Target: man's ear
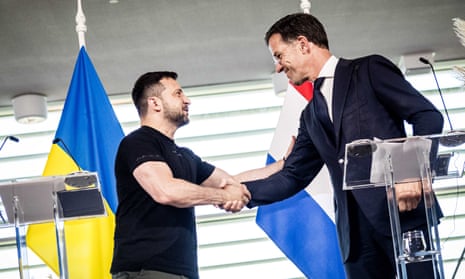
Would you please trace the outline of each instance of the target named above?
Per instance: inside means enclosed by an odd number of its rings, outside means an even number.
[[[310,43],[305,36],[298,36],[296,39],[296,40],[298,44],[299,50],[303,53],[308,52],[310,49]]]
[[[162,102],[160,98],[154,96],[147,99],[149,109],[153,109],[157,111],[160,111],[162,107]]]

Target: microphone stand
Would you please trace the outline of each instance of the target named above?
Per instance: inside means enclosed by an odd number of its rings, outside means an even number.
[[[15,142],[19,142],[19,139],[17,137],[11,136],[6,136],[3,140],[1,145],[0,146],[0,150],[2,150],[2,149],[5,144],[7,140],[11,140]]]
[[[452,276],[452,279],[455,279],[455,277],[458,271],[460,265],[464,257],[465,253],[465,246],[464,248],[459,259],[458,260],[456,267]]]
[[[436,82],[437,88],[443,105],[446,116],[447,119],[449,124],[450,130],[447,137],[440,137],[439,142],[444,146],[451,147],[455,147],[461,145],[465,142],[465,131],[460,131],[454,130],[449,115],[443,96],[442,91],[439,85],[435,71],[433,66],[428,59],[421,57],[420,56],[419,61],[427,65],[431,68],[435,82]]]
[[[451,131],[454,131],[448,112],[447,107],[444,100],[441,88],[439,85],[436,74],[434,68],[430,62],[430,61],[423,57],[420,57],[419,60],[423,63],[429,65],[432,71],[434,79],[436,83],[437,88],[442,102],[445,112],[449,125]]]
[[[442,138],[438,141],[445,146],[454,147],[465,143],[465,131],[455,131],[453,128],[443,96],[441,89],[438,82],[434,68],[430,62],[425,57],[419,57],[419,61],[425,64],[429,65],[432,71],[437,87],[444,109],[447,119],[449,123],[450,130],[449,134],[453,135],[445,138]],[[457,273],[465,254],[465,246],[458,261],[457,265],[451,278],[454,279]]]

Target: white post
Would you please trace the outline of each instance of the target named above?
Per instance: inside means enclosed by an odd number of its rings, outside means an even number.
[[[304,13],[309,14],[310,14],[310,11],[311,5],[310,1],[306,0],[301,0],[301,2],[300,6]]]
[[[77,0],[77,13],[75,18],[76,22],[76,31],[78,34],[79,45],[79,49],[84,46],[85,48],[85,33],[87,30],[87,28],[85,24],[86,20],[85,16],[82,9],[81,0]]]

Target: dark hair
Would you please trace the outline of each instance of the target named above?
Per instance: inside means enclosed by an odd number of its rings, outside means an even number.
[[[284,42],[289,42],[295,40],[299,36],[305,36],[307,39],[309,41],[320,47],[324,48],[329,49],[329,47],[327,35],[323,25],[317,18],[309,14],[303,13],[294,13],[286,16],[280,19],[272,25],[266,33],[265,37],[265,41],[268,46],[270,37],[275,34],[280,34]]]
[[[164,78],[170,78],[176,80],[178,75],[174,72],[166,71],[158,71],[156,72],[148,72],[140,76],[135,83],[132,92],[132,98],[134,105],[135,105],[139,115],[141,116],[145,114],[147,110],[147,97],[156,96],[163,91],[163,87],[160,87],[161,90],[146,90],[149,89],[157,89],[153,87],[157,84],[161,86],[160,80]]]

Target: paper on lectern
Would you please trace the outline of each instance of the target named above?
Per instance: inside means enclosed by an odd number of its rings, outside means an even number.
[[[370,177],[370,181],[373,183],[380,183],[385,181],[385,173],[390,171],[386,168],[390,155],[391,165],[393,170],[395,183],[417,181],[421,179],[421,170],[426,163],[429,163],[429,153],[430,155],[432,140],[420,137],[411,137],[401,141],[382,141],[376,138],[375,140],[377,148],[373,154]]]

